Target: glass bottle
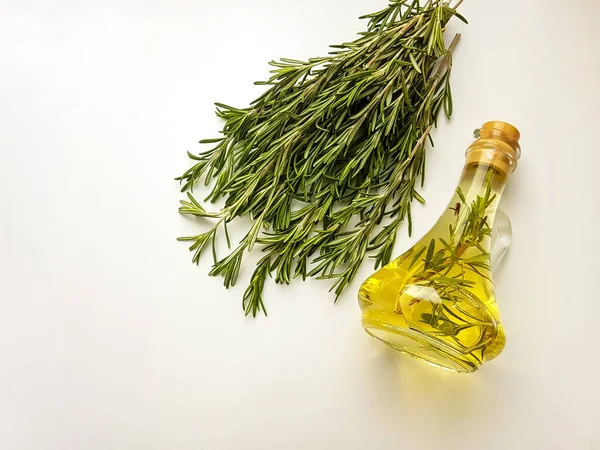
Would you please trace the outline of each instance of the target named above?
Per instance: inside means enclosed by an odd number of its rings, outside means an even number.
[[[459,372],[474,372],[485,362],[497,357],[505,346],[505,337],[494,293],[491,269],[504,254],[510,242],[510,223],[504,214],[498,216],[498,226],[494,227],[498,203],[509,176],[515,169],[520,156],[519,131],[506,122],[495,121],[486,123],[475,132],[476,140],[467,148],[465,166],[457,188],[447,208],[430,231],[405,253],[379,270],[365,281],[359,290],[359,302],[362,312],[362,324],[366,332],[395,349],[439,367]],[[492,229],[496,243],[492,246]]]

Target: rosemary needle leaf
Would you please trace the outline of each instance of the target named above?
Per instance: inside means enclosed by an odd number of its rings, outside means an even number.
[[[256,84],[267,86],[265,92],[244,109],[216,103],[216,114],[225,121],[220,138],[201,140],[213,147],[197,155],[187,153],[193,165],[178,179],[189,198],[181,201],[180,214],[216,220],[214,227],[207,233],[180,239],[192,242],[193,260],[196,264],[211,240],[215,262],[209,275],[223,275],[225,287],[231,287],[237,280],[244,255],[257,243],[265,254],[256,266],[241,303],[247,315],[267,313],[262,299],[265,280],[274,272],[275,282],[289,284],[293,278],[313,277],[331,279],[337,299],[353,279],[366,255],[373,251],[376,268],[390,262],[398,229],[407,217],[411,228],[411,202],[424,200],[416,191],[417,180],[424,181],[426,140],[433,144],[430,132],[441,109],[450,117],[453,108],[450,87],[451,56],[459,36],[446,48],[443,33],[452,16],[465,20],[455,11],[461,0],[452,7],[447,0],[392,0],[388,7],[363,17],[368,20],[367,29],[354,41],[333,46],[329,55],[304,61],[285,58],[271,62],[271,78]],[[247,234],[229,255],[219,260],[214,243],[218,228],[224,227],[228,246],[230,242],[226,224],[244,215],[252,221]],[[213,185],[206,201],[225,200],[224,208],[209,213],[191,193],[195,185],[202,182]],[[428,252],[426,262],[437,263],[439,258]],[[487,231],[486,222],[476,222],[475,226]],[[415,255],[415,263],[425,250]]]

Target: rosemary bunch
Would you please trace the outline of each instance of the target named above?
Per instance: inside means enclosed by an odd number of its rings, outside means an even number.
[[[179,178],[188,199],[181,202],[180,213],[217,220],[206,233],[179,239],[192,242],[193,261],[198,263],[201,253],[212,244],[214,261],[210,275],[223,275],[226,288],[236,283],[245,252],[260,244],[264,253],[257,265],[242,301],[246,314],[266,313],[262,298],[263,287],[267,276],[274,274],[276,283],[289,283],[295,277],[331,278],[337,297],[354,277],[367,252],[373,252],[376,267],[389,262],[399,226],[406,218],[411,232],[410,206],[413,199],[425,202],[416,190],[417,179],[425,179],[425,143],[442,107],[449,118],[452,112],[452,100],[449,83],[451,55],[459,36],[446,49],[442,35],[448,22],[453,15],[465,20],[446,1],[432,0],[426,2],[402,0],[393,2],[381,11],[367,15],[368,27],[355,41],[335,46],[328,56],[301,61],[289,59],[271,62],[273,76],[268,81],[256,83],[268,86],[267,91],[243,110],[217,103],[217,115],[225,120],[221,138],[201,141],[214,147],[198,155],[188,154],[194,165]],[[227,224],[239,216],[248,216],[253,222],[247,234],[228,256],[219,260],[214,249],[218,230],[223,228],[228,241]],[[213,188],[205,201],[213,202],[224,196],[226,205],[218,212],[207,212],[193,195],[194,185],[202,179]]]

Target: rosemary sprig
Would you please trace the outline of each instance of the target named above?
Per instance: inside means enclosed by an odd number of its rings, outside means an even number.
[[[483,346],[491,341],[490,334],[481,333],[477,343],[465,347],[465,343],[458,336],[460,332],[472,327],[495,327],[494,319],[483,312],[488,309],[478,296],[472,293],[477,284],[473,279],[482,278],[491,282],[490,254],[487,248],[489,244],[486,240],[492,233],[491,225],[488,219],[488,211],[495,209],[494,203],[497,197],[492,188],[494,170],[490,168],[484,181],[485,191],[468,203],[459,186],[456,191],[457,206],[453,208],[456,218],[449,226],[447,236],[432,238],[428,243],[415,247],[413,252],[406,254],[406,258],[411,258],[408,267],[410,277],[403,292],[412,297],[407,306],[419,304],[423,299],[419,290],[412,291],[418,294],[413,296],[410,291],[417,286],[430,296],[434,295],[438,301],[430,303],[431,311],[420,313],[420,321],[434,328],[438,337],[451,339],[455,345],[462,349],[472,351]],[[394,310],[397,314],[405,315],[411,313],[403,308],[403,299],[398,297]]]
[[[270,80],[257,83],[270,87],[247,108],[240,109],[217,103],[217,115],[225,120],[221,138],[201,141],[214,147],[198,155],[188,154],[195,164],[179,178],[189,199],[181,202],[180,213],[218,221],[207,233],[180,239],[192,242],[195,263],[211,239],[213,249],[218,229],[239,216],[247,216],[253,221],[249,231],[230,255],[215,262],[210,275],[223,275],[226,288],[236,283],[245,251],[260,243],[265,254],[258,264],[243,298],[245,313],[255,315],[260,310],[266,313],[262,299],[262,290],[267,277],[274,273],[276,282],[288,284],[294,278],[314,277],[332,279],[337,298],[354,276],[367,253],[374,252],[376,267],[389,262],[399,226],[407,218],[409,234],[412,228],[410,209],[412,200],[425,201],[416,191],[417,179],[425,180],[425,144],[441,110],[449,117],[452,112],[452,98],[449,86],[451,55],[459,36],[446,49],[442,35],[448,22],[454,15],[464,20],[447,1],[431,0],[422,5],[419,0],[391,1],[387,8],[363,17],[369,20],[367,28],[355,41],[335,46],[328,56],[301,61],[285,58],[270,63],[274,68]],[[193,188],[202,179],[213,186],[206,200],[212,202],[224,196],[226,205],[218,212],[208,213],[193,196]]]
[[[468,204],[460,188],[455,191],[459,201],[459,207],[454,224],[449,225],[447,240],[442,237],[431,239],[429,243],[416,249],[409,265],[412,273],[411,278],[412,282],[436,288],[443,298],[451,300],[451,293],[464,287],[471,287],[473,282],[465,279],[465,271],[471,271],[484,278],[490,280],[490,255],[488,250],[484,245],[484,240],[491,236],[492,230],[487,211],[496,199],[496,195],[492,191],[493,169],[487,172],[484,184],[486,188],[483,195],[477,195],[472,202]]]

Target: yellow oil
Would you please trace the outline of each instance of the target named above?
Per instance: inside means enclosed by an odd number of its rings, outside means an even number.
[[[368,333],[397,350],[443,368],[459,372],[471,372],[477,370],[482,363],[498,356],[505,345],[505,334],[501,324],[495,297],[490,266],[491,229],[498,203],[508,175],[493,165],[475,161],[466,165],[455,194],[446,210],[432,229],[411,249],[379,270],[365,281],[359,290],[359,301],[362,311],[362,325]]]

